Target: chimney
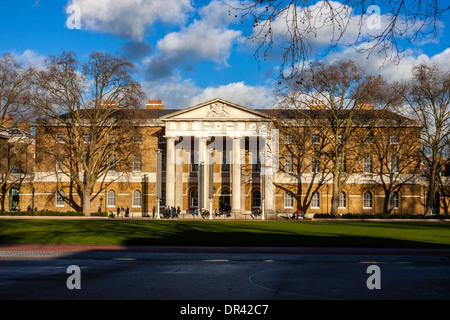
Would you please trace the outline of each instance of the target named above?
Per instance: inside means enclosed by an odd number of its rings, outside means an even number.
[[[30,129],[30,123],[28,122],[18,122],[17,124],[17,128],[25,132],[29,133],[31,132]]]
[[[147,104],[146,105],[146,109],[164,109],[164,105],[162,105],[161,100],[149,100]]]
[[[311,109],[325,109],[326,107],[326,106],[323,101],[324,100],[321,100],[313,99],[310,106]]]
[[[358,105],[358,109],[361,110],[373,110],[374,107],[373,106],[371,103],[365,103]]]
[[[114,107],[116,106],[116,102],[112,100],[103,100],[102,107],[105,108]]]
[[[9,129],[14,127],[14,123],[13,119],[12,114],[8,114],[6,118],[3,118],[3,122],[0,124],[3,126],[7,129]]]

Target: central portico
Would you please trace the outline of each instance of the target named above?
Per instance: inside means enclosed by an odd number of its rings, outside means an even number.
[[[278,143],[278,131],[271,126],[271,120],[266,114],[220,99],[216,99],[182,110],[174,112],[160,118],[165,124],[166,152],[166,163],[165,186],[166,205],[180,207],[182,211],[192,209],[219,210],[219,197],[231,196],[231,213],[237,216],[248,213],[257,206],[258,201],[250,198],[250,206],[245,204],[245,195],[251,198],[255,195],[260,195],[261,210],[266,214],[274,213],[274,193],[273,176],[276,171]],[[197,202],[194,195],[198,195]]]

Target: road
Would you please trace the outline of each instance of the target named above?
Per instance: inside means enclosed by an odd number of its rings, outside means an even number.
[[[167,252],[99,251],[4,251],[0,251],[0,300],[160,300],[192,301],[223,300],[237,301],[241,300],[264,301],[287,300],[399,300],[450,300],[450,257],[446,254],[381,254],[377,252],[361,253],[322,253],[218,252]],[[74,285],[78,283],[80,288],[68,289],[68,283]],[[79,271],[68,270],[69,266],[77,266]]]

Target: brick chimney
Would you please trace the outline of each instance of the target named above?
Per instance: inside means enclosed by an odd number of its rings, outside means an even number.
[[[13,128],[14,127],[14,123],[13,119],[12,114],[8,114],[7,117],[3,118],[2,125],[3,126],[7,129]]]
[[[310,106],[311,109],[325,109],[326,107],[326,106],[323,101],[324,100],[321,100],[313,99]]]
[[[164,105],[162,105],[161,100],[149,100],[147,104],[146,105],[146,109],[164,109]]]
[[[116,102],[112,100],[103,100],[102,107],[105,108],[114,107],[116,106]]]
[[[365,103],[361,104],[357,106],[359,110],[373,110],[374,107],[373,106],[371,103]]]
[[[29,133],[31,132],[30,129],[30,123],[28,122],[18,122],[17,124],[17,128],[25,132]]]

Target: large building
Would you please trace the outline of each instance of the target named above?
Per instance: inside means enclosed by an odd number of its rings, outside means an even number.
[[[146,107],[136,110],[135,117],[139,118],[139,134],[136,138],[137,149],[130,157],[129,166],[111,168],[95,185],[91,205],[91,211],[115,211],[117,207],[129,208],[132,216],[150,216],[168,206],[179,207],[183,215],[198,210],[206,210],[223,214],[222,218],[254,218],[256,212],[263,213],[256,218],[274,219],[282,215],[291,214],[298,209],[307,215],[331,212],[332,177],[314,162],[313,158],[291,147],[294,139],[277,120],[291,117],[287,110],[253,109],[220,99],[215,99],[184,109],[165,109],[160,100],[150,100]],[[426,190],[417,162],[410,162],[402,167],[401,151],[402,147],[400,141],[419,142],[420,127],[413,121],[393,113],[384,116],[381,132],[390,134],[386,137],[388,153],[381,157],[381,150],[357,160],[350,176],[339,196],[339,213],[376,213],[423,214]],[[81,211],[81,196],[70,177],[61,171],[65,169],[47,157],[41,146],[53,144],[37,124],[29,159],[32,163],[21,182],[8,181],[3,191],[3,210],[25,210],[30,207],[38,210],[61,211]],[[307,125],[297,121],[298,127],[306,135],[305,144],[314,143],[319,134],[305,130]],[[369,118],[374,116],[377,110],[361,108],[360,113]],[[388,160],[389,173],[382,173],[383,156]]]

